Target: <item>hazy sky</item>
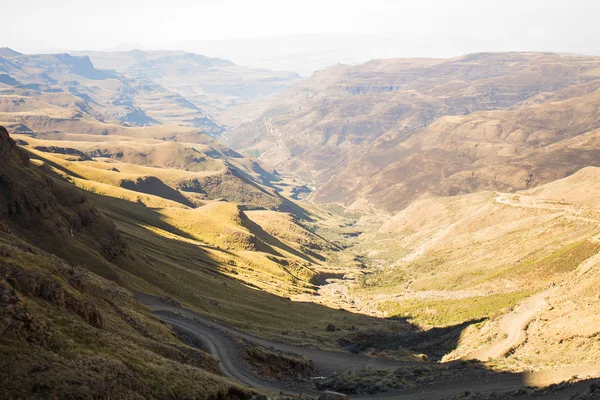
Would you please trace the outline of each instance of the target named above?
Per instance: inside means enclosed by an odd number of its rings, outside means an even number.
[[[600,0],[367,0],[361,1],[343,0],[221,0],[217,1],[153,0],[0,0],[2,4],[2,30],[0,46],[8,46],[22,52],[50,52],[74,50],[88,50],[125,49],[133,47],[158,48],[181,48],[229,58],[237,62],[260,64],[262,59],[269,58],[269,47],[273,47],[271,56],[306,53],[312,49],[322,52],[337,52],[344,61],[361,61],[370,57],[397,56],[439,56],[458,55],[473,51],[536,50],[600,54]],[[344,49],[351,46],[342,44],[344,38],[360,38],[357,49]],[[247,57],[252,52],[253,42],[234,40],[262,38],[256,42],[256,57]],[[327,45],[320,44],[314,35],[328,36]],[[281,38],[278,43],[264,38]],[[336,37],[340,37],[340,46],[336,45]]]

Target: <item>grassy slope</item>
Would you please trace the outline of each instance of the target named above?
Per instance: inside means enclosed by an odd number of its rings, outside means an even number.
[[[0,241],[3,278],[0,283],[4,295],[8,295],[8,306],[3,302],[2,340],[0,340],[2,396],[6,398],[51,396],[62,398],[80,398],[88,396],[100,396],[133,399],[151,395],[157,398],[208,398],[220,392],[225,393],[238,385],[219,376],[218,361],[209,355],[181,343],[170,330],[133,299],[130,293],[116,285],[82,269],[70,266],[62,260],[34,248],[30,252],[20,249],[21,244],[3,236]],[[90,310],[99,314],[102,322],[99,327],[85,320]],[[11,319],[22,324],[20,328],[4,325]],[[36,292],[35,284],[44,286],[46,291]],[[10,280],[11,273],[20,276],[20,281]],[[76,299],[79,308],[70,306],[74,300],[69,299]],[[62,304],[59,297],[50,296],[67,297],[66,303]],[[84,306],[90,309],[81,311]]]
[[[486,192],[449,198],[424,198],[390,219],[379,229],[363,235],[362,243],[358,247],[380,267],[376,272],[360,279],[354,293],[357,298],[364,299],[379,314],[389,316],[409,316],[419,323],[428,326],[443,326],[484,317],[496,316],[501,310],[509,309],[525,296],[569,278],[581,263],[598,253],[600,246],[593,237],[598,233],[598,215],[595,203],[589,200],[597,197],[598,168],[587,168],[570,177],[530,191],[509,195]],[[573,193],[572,201],[564,201],[565,193]]]
[[[0,130],[0,273],[0,367],[1,396],[5,398],[83,398],[94,396],[134,399],[152,396],[156,398],[219,398],[231,395],[235,398],[249,398],[250,392],[219,376],[218,362],[211,356],[181,343],[170,330],[134,299],[131,293],[115,282],[135,282],[136,278],[128,274],[109,261],[123,258],[136,262],[114,225],[73,187],[46,177],[15,148],[5,131]]]
[[[156,176],[164,182],[175,185],[180,178],[207,173],[170,168],[161,168],[122,162],[106,162],[102,159],[78,161],[66,156],[31,150],[31,144],[44,145],[45,140],[18,136],[23,140],[31,142],[28,148],[38,167],[64,185],[74,184],[84,191],[86,196],[113,220],[129,246],[131,257],[118,257],[115,261],[120,268],[115,278],[128,288],[171,298],[203,314],[211,316],[234,326],[266,336],[323,348],[340,349],[336,341],[345,331],[326,332],[325,327],[330,323],[343,329],[353,326],[366,329],[394,330],[406,327],[405,323],[380,320],[314,304],[289,301],[288,296],[313,301],[319,274],[328,268],[324,255],[339,248],[309,231],[291,215],[269,210],[244,211],[234,203],[205,200],[196,209],[161,197],[161,193],[146,194],[119,187],[123,178],[131,179],[141,176]],[[61,140],[50,140],[48,144],[60,144]],[[110,136],[102,146],[110,147]],[[316,218],[318,214],[302,211]],[[74,140],[69,146],[78,145]]]

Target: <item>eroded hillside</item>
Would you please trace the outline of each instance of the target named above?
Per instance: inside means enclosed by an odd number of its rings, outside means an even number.
[[[377,60],[356,66],[334,66],[314,74],[311,79],[284,92],[255,120],[226,133],[226,141],[235,148],[244,150],[284,172],[297,174],[314,181],[317,188],[313,199],[320,202],[340,203],[360,211],[372,210],[399,211],[424,193],[451,195],[486,190],[520,190],[561,178],[587,165],[596,165],[598,158],[593,150],[594,132],[598,127],[598,58],[536,53],[481,53],[448,60],[415,59]]]

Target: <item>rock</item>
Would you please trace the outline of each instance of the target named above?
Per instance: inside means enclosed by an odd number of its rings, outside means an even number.
[[[319,398],[319,400],[348,400],[348,396],[344,394],[330,391],[325,391]]]
[[[48,273],[29,271],[16,267],[0,264],[0,275],[11,288],[17,290],[23,294],[30,297],[38,297],[62,308],[64,308],[76,314],[89,324],[97,328],[104,328],[104,321],[102,315],[95,305],[85,300],[80,300],[66,290],[58,280]]]
[[[262,394],[258,395],[254,397],[253,396],[253,400],[270,400],[266,395]]]
[[[326,328],[327,333],[328,332],[332,332],[336,331],[336,327],[332,324],[328,324]]]

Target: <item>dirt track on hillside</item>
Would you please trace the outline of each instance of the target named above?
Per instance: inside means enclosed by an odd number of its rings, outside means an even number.
[[[395,369],[399,367],[412,365],[423,367],[423,363],[404,362],[370,357],[348,353],[311,349],[256,337],[229,327],[185,309],[168,304],[153,296],[138,294],[137,298],[165,322],[192,336],[202,343],[206,349],[220,360],[223,374],[244,384],[264,390],[275,392],[318,394],[316,390],[281,382],[268,381],[256,375],[242,359],[242,348],[230,336],[239,337],[261,345],[274,348],[282,351],[300,354],[312,360],[319,375],[338,374],[358,369]],[[529,380],[527,374],[500,374],[482,378],[476,381],[463,379],[445,380],[404,392],[393,392],[364,396],[351,396],[356,399],[405,399],[409,400],[426,399],[439,399],[463,394],[465,391],[480,392],[508,391],[526,386]]]
[[[503,316],[499,322],[499,335],[505,337],[495,343],[466,355],[463,359],[472,359],[484,361],[505,356],[508,353],[515,347],[526,341],[526,329],[532,318],[547,305],[545,298],[549,295],[549,291],[544,291],[528,298],[518,305],[517,309]]]

